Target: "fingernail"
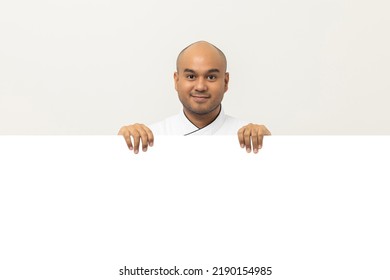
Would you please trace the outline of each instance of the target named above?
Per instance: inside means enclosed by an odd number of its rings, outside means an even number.
[[[151,148],[153,146],[153,142],[150,142],[149,145]]]
[[[249,153],[252,151],[250,150],[252,149],[248,148],[245,150]]]
[[[133,150],[133,147],[129,147],[130,150]]]
[[[255,149],[253,150],[255,154],[258,152],[258,149]]]
[[[258,149],[261,149],[262,147],[262,145],[260,145],[259,144]]]
[[[145,152],[147,151],[147,148],[144,148],[142,149],[144,153]]]
[[[244,148],[244,144],[241,144],[241,148]]]
[[[134,153],[137,154],[138,154],[138,150],[134,150]]]

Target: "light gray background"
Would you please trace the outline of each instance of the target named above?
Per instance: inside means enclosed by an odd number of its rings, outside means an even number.
[[[137,122],[151,123],[178,112],[181,107],[173,87],[173,77],[176,56],[183,47],[197,40],[207,40],[221,48],[228,57],[231,84],[223,102],[226,113],[248,121],[266,124],[274,134],[390,134],[390,54],[390,6],[389,1],[303,0],[292,1],[270,0],[251,1],[207,0],[189,1],[172,0],[128,1],[101,0],[33,1],[0,1],[0,134],[116,134],[121,125]]]

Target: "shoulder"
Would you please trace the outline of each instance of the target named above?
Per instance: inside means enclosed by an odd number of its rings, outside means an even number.
[[[240,119],[227,115],[226,114],[226,118],[225,122],[232,125],[236,125],[241,127],[249,123],[250,122],[248,122],[244,120]]]
[[[235,134],[237,133],[239,129],[248,124],[249,123],[245,121],[228,115],[225,115],[224,123],[223,124],[220,129],[216,132],[216,134],[221,135],[230,135]]]
[[[151,124],[149,125],[148,126],[155,135],[166,135],[175,134],[176,127],[180,117],[179,115],[173,115],[162,120]]]

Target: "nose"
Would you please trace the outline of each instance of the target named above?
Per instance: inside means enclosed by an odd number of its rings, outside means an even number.
[[[207,90],[207,84],[205,80],[203,79],[205,78],[199,77],[201,78],[197,79],[195,86],[195,91],[200,92],[208,91]]]

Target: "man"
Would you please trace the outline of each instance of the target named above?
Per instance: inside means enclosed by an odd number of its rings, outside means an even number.
[[[147,151],[148,146],[153,146],[154,138],[154,134],[159,135],[222,135],[237,134],[239,143],[242,148],[246,147],[246,151],[257,153],[263,144],[263,135],[270,135],[270,131],[263,125],[253,124],[247,124],[239,120],[224,114],[221,104],[225,93],[228,89],[229,77],[227,70],[227,61],[223,52],[215,46],[205,41],[200,41],[192,44],[181,51],[177,59],[177,68],[174,76],[175,88],[178,94],[179,99],[183,106],[183,111],[179,114],[168,118],[149,127],[143,124],[135,124],[124,126],[119,130],[118,135],[123,135],[130,150],[137,154],[139,150],[140,142],[142,142],[142,150]]]

